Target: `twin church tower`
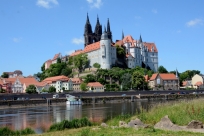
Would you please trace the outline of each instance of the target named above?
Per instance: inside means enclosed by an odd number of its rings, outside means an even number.
[[[84,45],[85,47],[90,44],[97,42],[101,40],[102,30],[102,25],[100,24],[98,16],[97,17],[97,21],[94,32],[92,31],[92,27],[90,22],[89,19],[88,12],[87,14],[87,18],[84,31],[84,41],[85,41]],[[105,30],[103,31],[106,31],[108,37],[111,41],[112,43],[112,33],[110,27],[109,19],[108,18],[107,25],[107,31]],[[105,27],[104,29],[106,29]]]

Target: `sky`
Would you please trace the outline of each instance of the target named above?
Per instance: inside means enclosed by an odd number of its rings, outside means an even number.
[[[164,66],[168,71],[172,71],[176,69],[180,72],[183,72],[187,70],[199,70],[204,74],[203,52],[204,54],[204,0],[119,0],[35,0],[0,0],[0,16],[1,20],[0,27],[0,75],[4,72],[12,72],[16,70],[21,70],[24,76],[32,75],[38,72],[41,72],[41,67],[45,61],[53,58],[55,54],[60,53],[64,56],[71,53],[75,50],[84,49],[84,42],[83,38],[84,30],[87,14],[88,13],[93,32],[94,31],[97,19],[97,15],[102,26],[107,26],[107,20],[109,17],[111,32],[112,30],[113,41],[122,39],[122,30],[125,36],[130,35],[137,41],[141,35],[144,42],[154,42],[158,48],[159,66]]]

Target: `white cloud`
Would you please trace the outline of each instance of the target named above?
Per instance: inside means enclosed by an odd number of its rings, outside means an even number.
[[[21,41],[23,39],[21,38],[16,38],[16,37],[12,39],[13,41],[13,42],[17,43]]]
[[[151,11],[155,14],[157,14],[159,12],[155,9],[154,9]]]
[[[66,54],[69,55],[75,52],[75,50],[69,50],[71,51],[67,51]]]
[[[83,44],[84,43],[84,39],[81,37],[79,38],[74,38],[72,39],[72,43],[79,45],[79,44]]]
[[[92,8],[96,8],[101,9],[99,8],[103,5],[102,0],[86,0],[89,4],[91,7]]]
[[[56,0],[37,0],[36,6],[37,4],[39,7],[43,7],[48,9],[54,6],[59,5],[58,1]]]
[[[204,21],[201,19],[193,19],[195,20],[190,20],[190,21],[186,23],[188,27],[189,27],[197,25],[202,25]]]
[[[85,0],[89,3],[93,3],[93,0]]]

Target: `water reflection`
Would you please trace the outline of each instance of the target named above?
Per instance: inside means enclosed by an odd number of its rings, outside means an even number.
[[[134,102],[112,103],[103,104],[83,105],[65,105],[67,104],[62,105],[48,106],[50,107],[44,106],[32,107],[18,108],[14,108],[0,109],[0,127],[2,127],[6,126],[12,129],[13,130],[17,130],[24,129],[27,127],[34,129],[37,133],[41,133],[49,128],[51,124],[63,121],[64,119],[69,120],[76,118],[88,117],[91,121],[97,122],[101,122],[107,119],[108,118],[112,118],[118,115],[130,114],[131,115],[141,112],[141,109],[146,109],[147,111],[151,104],[157,103],[159,102],[147,101],[136,101],[138,102]]]

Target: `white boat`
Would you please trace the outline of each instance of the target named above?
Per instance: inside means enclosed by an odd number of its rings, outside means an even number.
[[[67,94],[66,97],[67,99],[66,104],[69,105],[82,105],[82,101],[80,99],[76,100],[75,96],[74,96]]]

